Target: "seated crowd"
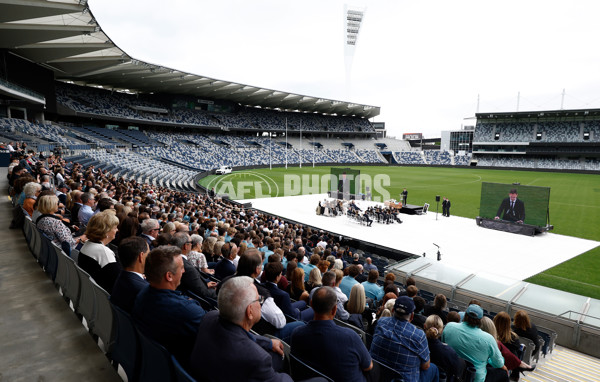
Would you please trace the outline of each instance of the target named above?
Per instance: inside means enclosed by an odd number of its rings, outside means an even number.
[[[290,345],[292,355],[337,381],[367,381],[376,371],[375,363],[386,365],[400,373],[405,381],[438,381],[440,370],[449,376],[460,376],[467,360],[476,368],[476,381],[501,381],[518,378],[518,372],[534,369],[518,359],[518,335],[537,341],[537,333],[524,311],[517,312],[512,329],[509,315],[501,311],[487,327],[482,308],[473,300],[461,317],[457,312],[446,313],[446,297],[438,294],[431,305],[426,304],[413,280],[408,279],[406,287],[397,285],[393,272],[386,274],[383,285],[379,284],[379,271],[370,258],[363,261],[328,233],[239,206],[233,202],[204,195],[189,194],[118,178],[100,169],[89,168],[52,156],[43,161],[30,154],[22,164],[16,160],[8,170],[12,197],[32,216],[39,229],[68,253],[78,249],[77,264],[111,295],[112,304],[131,314],[140,331],[164,346],[195,378],[218,381],[249,380],[290,381],[292,377],[282,372],[283,341]],[[357,334],[359,328],[373,337],[366,342]],[[47,177],[62,181],[53,188]],[[212,303],[218,310],[210,310],[203,302]]]

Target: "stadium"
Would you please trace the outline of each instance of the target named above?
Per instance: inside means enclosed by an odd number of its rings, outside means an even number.
[[[409,278],[416,280],[420,296],[431,304],[439,293],[447,297],[449,311],[464,312],[472,299],[478,300],[488,318],[504,310],[511,316],[520,309],[528,312],[544,343],[536,355],[525,337],[523,361],[539,364],[523,381],[597,381],[600,331],[600,281],[597,275],[600,251],[600,177],[600,109],[585,109],[475,113],[476,124],[454,131],[445,131],[431,144],[416,133],[403,139],[387,138],[384,124],[369,121],[381,113],[381,107],[287,92],[207,77],[135,59],[119,48],[103,31],[86,1],[0,1],[0,139],[4,146],[2,172],[8,174],[12,146],[26,147],[46,159],[55,154],[86,169],[92,167],[117,185],[137,189],[130,200],[145,207],[141,192],[169,195],[161,201],[163,210],[181,208],[211,216],[212,203],[237,217],[241,228],[252,214],[267,219],[262,232],[272,236],[290,227],[329,236],[332,245],[346,248],[342,260],[351,262],[356,254],[361,265],[370,257],[384,283],[384,275],[392,273],[401,288]],[[17,205],[14,196],[1,204],[6,228],[17,213],[22,215],[23,229],[4,231],[2,257],[3,338],[8,338],[1,352],[0,371],[6,380],[52,379],[103,380],[194,380],[165,348],[146,336],[128,318],[128,329],[102,289],[67,254],[45,237]],[[499,225],[494,216],[498,203],[517,187],[528,206],[526,224]],[[397,204],[406,188],[410,194],[397,211],[368,215],[362,211]],[[338,321],[358,334],[366,345],[373,340],[368,330]],[[345,173],[360,172],[360,182],[349,192]],[[205,310],[215,310],[217,302],[197,296]],[[440,209],[444,198],[453,201],[447,218]],[[315,208],[339,202],[326,213],[315,214]],[[534,208],[538,188],[548,196]],[[500,184],[497,193],[483,191],[486,184]],[[393,372],[376,380],[389,381],[402,376]],[[526,225],[536,232],[523,235],[518,231]],[[295,381],[303,379],[290,368],[286,370]],[[226,166],[234,170],[229,174],[215,173]],[[344,172],[340,179],[331,176],[335,170]],[[207,273],[202,274],[216,283],[222,281]],[[53,176],[50,188],[61,186]],[[358,206],[358,217],[347,212]]]

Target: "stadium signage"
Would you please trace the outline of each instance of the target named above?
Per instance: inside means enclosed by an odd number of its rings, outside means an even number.
[[[315,174],[285,174],[282,185],[265,175],[249,171],[232,173],[217,178],[206,187],[210,189],[214,188],[217,195],[227,195],[232,199],[239,200],[255,198],[278,197],[319,194],[324,194],[330,191],[330,184],[338,184],[339,178],[332,174],[319,175]],[[373,176],[362,174],[358,178],[354,190],[344,189],[345,193],[361,195],[361,190],[373,190],[373,201],[382,202],[390,199],[390,192],[385,188],[390,186],[391,182],[390,176],[386,174],[377,174]],[[345,180],[351,180],[353,174],[345,174]],[[240,180],[245,178],[250,180]]]

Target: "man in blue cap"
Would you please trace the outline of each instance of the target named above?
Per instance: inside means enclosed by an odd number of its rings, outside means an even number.
[[[436,365],[430,363],[430,355],[427,340],[424,332],[411,323],[414,316],[415,305],[411,297],[401,296],[395,300],[394,316],[381,318],[377,325],[370,351],[372,358],[400,372],[405,382],[420,382],[439,381],[438,369]]]
[[[504,363],[504,359],[501,354],[496,341],[491,335],[481,330],[481,320],[483,316],[483,310],[479,305],[473,304],[466,309],[462,323],[456,323],[452,322],[447,324],[442,334],[442,341],[452,347],[459,356],[472,363],[476,369],[475,382],[508,381],[508,373]]]

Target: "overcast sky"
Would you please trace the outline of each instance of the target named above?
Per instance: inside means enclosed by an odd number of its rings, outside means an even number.
[[[208,77],[278,90],[381,107],[381,115],[373,120],[385,122],[390,136],[401,137],[402,133],[421,132],[427,137],[439,137],[442,130],[460,129],[464,117],[475,116],[479,97],[479,112],[511,111],[520,110],[560,110],[563,88],[565,92],[563,109],[600,108],[599,1],[509,0],[502,1],[462,0],[455,1],[441,0],[418,1],[386,0],[348,2],[333,0],[218,0],[89,0],[90,7],[105,33],[122,49],[134,58]],[[354,54],[349,88],[347,84],[344,51],[344,5],[367,8]]]

